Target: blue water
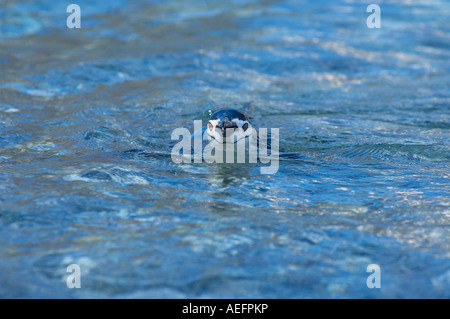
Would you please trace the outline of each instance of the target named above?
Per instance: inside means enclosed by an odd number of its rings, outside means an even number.
[[[0,298],[450,298],[450,5],[448,1],[403,0],[380,2],[381,29],[368,29],[366,8],[372,1],[166,1],[77,1],[81,8],[81,29],[66,28],[68,1],[2,1],[0,19]],[[207,119],[209,110],[241,105],[254,100],[253,121],[261,128],[280,128],[280,160],[278,173],[264,176],[256,166],[178,164],[171,161],[171,131],[180,126],[193,131],[193,120]],[[67,266],[74,263],[81,267],[81,288],[67,288]],[[380,265],[381,288],[368,289],[366,282],[369,264]]]

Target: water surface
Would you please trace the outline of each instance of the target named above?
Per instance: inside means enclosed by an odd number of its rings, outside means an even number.
[[[450,298],[449,170],[450,120],[450,7],[447,1],[392,1],[381,3],[382,21],[380,30],[366,27],[368,1],[211,1],[167,1],[78,1],[82,11],[82,29],[66,28],[66,2],[5,0],[0,11],[0,219],[0,296],[6,298]],[[207,119],[208,111],[241,104],[254,100],[253,121],[260,127],[280,129],[280,165],[276,175],[262,175],[258,166],[176,164],[170,159],[171,133],[177,126],[193,130],[193,120]],[[66,288],[66,267],[74,262],[82,268],[82,289]],[[382,289],[369,289],[366,284],[368,264],[379,264],[382,272]]]

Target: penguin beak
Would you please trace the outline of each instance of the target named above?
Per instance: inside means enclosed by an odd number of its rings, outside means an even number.
[[[226,133],[228,129],[232,129],[233,132],[235,132],[233,131],[239,127],[233,122],[231,122],[233,124],[230,124],[230,122],[227,123],[222,123],[222,125],[220,127],[221,133],[222,131],[222,135],[225,139],[226,135]]]
[[[236,123],[231,121],[227,118],[224,119],[224,120],[219,123],[218,128],[220,128],[222,135],[223,139],[224,138],[226,137],[226,133],[227,129],[233,129],[233,131],[238,127]]]

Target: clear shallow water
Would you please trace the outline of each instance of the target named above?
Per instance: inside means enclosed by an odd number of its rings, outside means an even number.
[[[450,297],[449,209],[450,7],[445,1],[392,1],[382,5],[382,29],[366,28],[366,2],[239,1],[204,4],[200,1],[173,1],[167,4],[140,0],[130,4],[119,1],[77,1],[82,10],[82,29],[67,29],[66,4],[43,1],[8,1],[1,7],[0,61],[0,297],[80,298],[95,297],[223,298],[376,297]],[[170,132],[179,126],[193,130],[193,119],[207,119],[207,110],[242,104],[254,100],[253,121],[261,127],[280,128],[280,167],[276,175],[260,175],[258,166],[177,165],[170,159]],[[367,289],[367,265],[375,263],[381,265],[382,289]],[[81,266],[82,289],[68,289],[66,267],[73,262]]]

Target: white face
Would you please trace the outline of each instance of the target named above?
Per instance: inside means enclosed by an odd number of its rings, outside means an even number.
[[[218,118],[214,120],[210,120],[208,124],[207,130],[207,134],[218,142],[234,143],[252,134],[252,128],[251,124],[247,121],[237,119],[233,119],[232,122],[236,123],[237,128],[226,128],[226,137],[223,137],[223,132],[221,128],[216,126],[221,122]]]

